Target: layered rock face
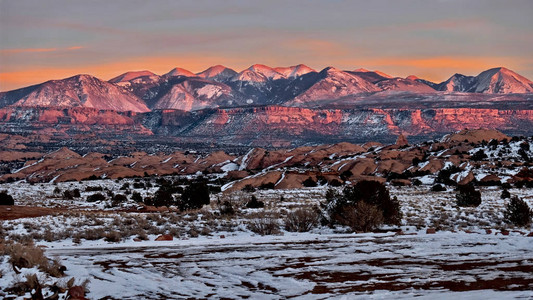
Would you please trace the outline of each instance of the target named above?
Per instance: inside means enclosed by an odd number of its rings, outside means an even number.
[[[398,135],[402,134],[415,141],[439,137],[450,132],[466,129],[488,128],[521,135],[530,135],[533,127],[533,110],[509,110],[461,108],[415,109],[317,109],[275,106],[249,108],[214,109],[191,112],[175,110],[164,110],[147,113],[121,112],[88,108],[34,108],[12,107],[0,109],[0,127],[2,133],[17,134],[35,133],[52,135],[61,135],[81,139],[77,135],[81,133],[112,139],[119,136],[128,136],[136,141],[141,137],[169,141],[168,137],[187,143],[272,147],[284,147],[311,144],[347,142],[363,143],[370,140],[391,143],[395,141]]]
[[[443,136],[443,134],[468,128],[472,129],[483,128],[508,130],[517,133],[528,133],[533,127],[533,110],[507,110],[460,108],[424,109],[369,109],[363,110],[314,109],[273,106],[260,108],[222,109],[195,116],[180,114],[170,111],[162,111],[161,122],[150,128],[157,134],[161,132],[182,137],[192,137],[196,136],[217,138],[221,141],[232,144],[247,144],[261,146],[278,146],[299,145],[307,143],[332,142],[348,141],[353,142],[364,142],[370,140],[393,142],[400,133],[415,138]],[[189,118],[196,119],[181,125],[179,121]]]
[[[136,121],[137,113],[133,112],[119,112],[112,110],[100,110],[92,108],[79,107],[67,108],[47,108],[37,107],[33,108],[21,107],[9,107],[0,109],[0,126],[3,132],[16,134],[41,133],[53,136],[59,133],[74,137],[77,133],[88,133],[91,135],[117,135],[115,136],[136,134],[145,135],[150,135],[153,133]]]

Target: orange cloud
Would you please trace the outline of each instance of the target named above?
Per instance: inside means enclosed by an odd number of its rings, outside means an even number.
[[[199,72],[213,65],[222,64],[229,67],[244,68],[248,67],[248,61],[240,57],[211,56],[198,54],[178,57],[171,56],[157,57],[140,57],[114,62],[88,65],[84,65],[50,68],[52,67],[36,67],[32,68],[27,66],[23,69],[0,73],[0,91],[5,91],[23,87],[44,82],[48,80],[65,78],[79,74],[89,74],[105,80],[107,80],[128,71],[141,70],[150,70],[157,74],[163,74],[175,67],[181,67],[189,70],[193,72]]]
[[[403,66],[408,67],[431,68],[455,68],[480,69],[492,66],[495,61],[501,61],[501,59],[469,57],[432,57],[430,58],[389,58],[373,60],[371,63],[379,66]]]
[[[361,61],[357,61],[349,60],[345,62],[341,60],[336,62],[345,65],[349,62],[358,63],[362,66],[369,69],[377,69],[396,76],[405,76],[413,74],[425,79],[439,82],[447,79],[455,73],[461,73],[467,75],[476,75],[485,70],[490,68],[504,66],[520,73],[522,67],[528,63],[524,58],[475,56],[438,56],[425,58],[407,57],[393,57],[368,59]]]

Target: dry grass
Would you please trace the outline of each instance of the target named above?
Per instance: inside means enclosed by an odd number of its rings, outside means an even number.
[[[27,268],[38,267],[42,271],[54,277],[61,277],[63,274],[64,268],[57,259],[51,260],[46,257],[43,250],[32,243],[24,244],[7,241],[9,242],[4,242],[0,248],[0,254],[5,255],[9,257],[9,262],[17,273],[22,268]]]

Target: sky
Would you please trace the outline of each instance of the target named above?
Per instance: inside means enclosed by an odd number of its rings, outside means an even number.
[[[273,0],[265,1],[243,0],[197,0],[191,1],[152,0],[0,0],[0,92],[55,79],[59,79],[79,74],[89,74],[108,80],[127,71],[148,70],[161,75],[176,67],[181,67],[197,73],[213,65],[221,64],[239,71],[257,63],[274,67],[295,65],[302,63],[319,70],[330,65],[345,70],[364,68],[403,77],[413,74],[419,77],[437,82],[444,81],[455,73],[474,75],[493,67],[504,66],[528,78],[533,80],[533,0],[373,0],[350,1],[334,0]]]

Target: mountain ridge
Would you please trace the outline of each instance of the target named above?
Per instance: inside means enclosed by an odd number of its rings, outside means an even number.
[[[127,72],[113,78],[106,82],[90,75],[82,74],[59,80],[53,80],[20,89],[0,93],[0,107],[11,106],[55,106],[74,107],[79,106],[128,111],[144,112],[153,109],[176,109],[195,110],[220,107],[273,105],[300,106],[309,103],[325,106],[334,105],[346,97],[360,100],[393,92],[408,93],[417,99],[418,94],[461,93],[469,93],[474,99],[480,94],[495,95],[528,94],[533,93],[533,82],[526,78],[504,67],[499,67],[486,70],[475,76],[468,76],[456,73],[442,83],[434,83],[412,75],[405,78],[391,76],[380,71],[371,71],[364,69],[357,69],[350,71],[329,67],[317,71],[302,64],[286,67],[271,67],[260,64],[255,64],[239,72],[221,65],[216,65],[196,74],[177,66],[164,75],[158,75],[148,70]]]

